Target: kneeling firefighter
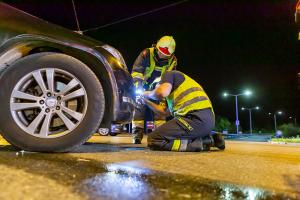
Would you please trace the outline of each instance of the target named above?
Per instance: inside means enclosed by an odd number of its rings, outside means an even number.
[[[179,151],[203,151],[208,150],[212,147],[216,147],[222,150],[225,149],[225,144],[223,136],[219,133],[210,135],[215,123],[215,118],[211,102],[203,89],[198,83],[188,76],[178,71],[168,71],[162,75],[161,81],[153,91],[145,91],[143,95],[144,99],[141,101],[155,112],[165,116],[172,115],[174,118],[156,129],[148,135],[148,145],[152,150]],[[156,104],[148,99],[160,100],[166,97],[167,107]]]
[[[132,75],[134,82],[136,88],[137,98],[142,94],[144,90],[152,90],[164,72],[169,71],[175,69],[177,64],[177,60],[174,54],[176,44],[174,38],[171,36],[163,36],[157,43],[154,47],[148,48],[142,51],[135,61],[133,67],[131,75]],[[147,107],[143,107],[142,109],[136,110],[133,123],[132,122],[133,130],[133,143],[140,144],[143,137],[143,133],[147,131],[147,124],[144,122],[150,121],[154,121],[154,115],[152,111]]]

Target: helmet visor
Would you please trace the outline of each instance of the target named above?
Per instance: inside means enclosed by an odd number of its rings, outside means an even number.
[[[163,55],[167,56],[171,56],[171,52],[170,54],[168,47],[159,47],[158,49]]]

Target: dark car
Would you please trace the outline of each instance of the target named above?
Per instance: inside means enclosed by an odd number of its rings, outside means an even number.
[[[122,56],[116,49],[108,45],[59,26],[50,23],[0,2],[0,128],[0,132],[5,139],[12,144],[24,150],[45,152],[56,151],[66,151],[86,141],[99,128],[110,128],[112,123],[126,124],[131,122],[133,116],[134,106],[133,82]]]

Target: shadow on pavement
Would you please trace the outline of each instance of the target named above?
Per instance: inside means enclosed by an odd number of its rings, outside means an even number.
[[[129,145],[124,144],[120,145],[114,144],[110,144],[96,143],[86,142],[86,143],[77,147],[76,149],[72,150],[72,153],[90,153],[109,152],[113,152],[126,151],[130,151],[145,150],[149,148],[145,147],[141,147],[140,145],[127,144]]]

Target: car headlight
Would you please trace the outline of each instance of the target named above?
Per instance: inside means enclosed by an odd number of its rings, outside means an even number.
[[[113,55],[123,66],[127,68],[127,66],[124,59],[122,55],[118,50],[113,47],[109,45],[105,44],[106,45],[100,46],[103,48]]]

